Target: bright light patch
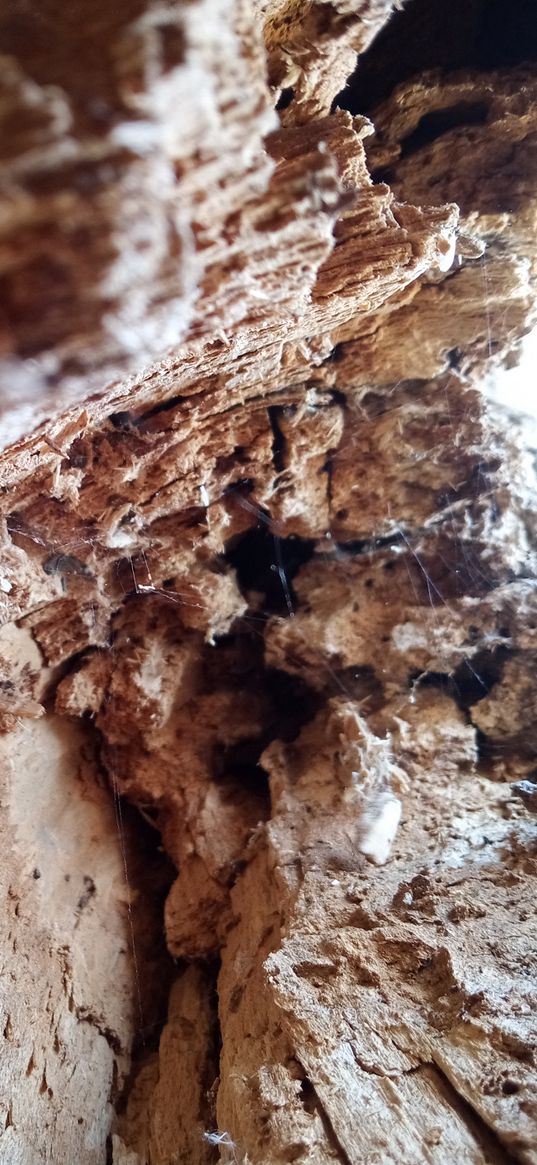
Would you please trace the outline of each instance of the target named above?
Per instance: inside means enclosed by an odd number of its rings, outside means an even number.
[[[537,328],[522,340],[520,362],[515,368],[498,370],[491,375],[486,386],[487,393],[494,401],[510,410],[525,414],[537,420]]]

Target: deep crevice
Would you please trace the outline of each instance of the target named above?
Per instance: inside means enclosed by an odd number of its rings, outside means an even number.
[[[86,719],[87,742],[95,761],[98,774],[104,786],[108,788],[114,807],[120,848],[131,902],[129,913],[139,995],[137,1002],[139,1013],[133,1041],[132,1055],[134,1060],[138,1054],[145,1056],[158,1048],[161,1032],[167,1018],[169,989],[175,972],[174,962],[167,949],[164,924],[164,904],[170,888],[176,876],[176,870],[171,860],[162,848],[160,833],[145,815],[145,810],[123,794],[119,794],[113,768],[108,762],[106,739],[93,721]]]
[[[449,107],[435,110],[423,115],[414,130],[401,140],[401,159],[411,156],[425,146],[431,144],[444,134],[453,129],[476,125],[484,125],[487,121],[489,110],[487,103],[481,101],[469,102],[464,101]]]
[[[128,410],[120,410],[110,413],[107,418],[110,424],[116,429],[120,431],[139,429],[148,421],[159,415],[172,411],[190,399],[188,396],[177,394],[162,402],[160,402],[143,412],[136,414]]]
[[[268,614],[290,615],[289,604],[294,608],[298,602],[291,582],[300,569],[314,554],[315,541],[297,536],[280,537],[271,532],[267,525],[259,526],[250,529],[233,540],[226,551],[225,558],[236,571],[239,588],[243,594],[254,591],[263,595],[263,613]]]
[[[313,719],[326,698],[326,694],[313,689],[302,677],[274,668],[267,668],[264,659],[264,640],[246,616],[228,635],[221,638],[216,645],[205,647],[202,660],[203,691],[209,693],[221,690],[242,691],[255,691],[259,699],[262,725],[260,729],[242,737],[223,748],[219,745],[214,749],[212,777],[216,782],[237,781],[254,796],[268,800],[268,774],[260,762],[262,753],[275,738],[288,743],[296,738],[305,724]]]
[[[370,114],[379,103],[387,98],[398,85],[422,71],[437,68],[452,70],[469,67],[485,71],[514,66],[537,59],[537,10],[534,0],[512,0],[507,16],[504,0],[415,0],[410,0],[404,6],[397,8],[365,53],[361,54],[354,74],[343,91],[335,98],[334,107],[347,109],[354,114]]]
[[[504,663],[509,656],[509,649],[499,646],[492,649],[481,649],[472,656],[464,659],[451,677],[457,697],[457,701],[462,709],[466,710],[489,694],[495,685],[501,680]]]
[[[353,1165],[345,1149],[337,1135],[331,1120],[310,1078],[304,1075],[300,1083],[300,1100],[306,1112],[312,1115],[316,1114],[321,1122],[327,1143],[336,1153],[342,1165]]]
[[[135,415],[127,410],[121,410],[109,414],[108,419],[109,423],[117,430],[127,430],[136,427],[138,419]]]
[[[468,712],[472,706],[487,696],[501,679],[505,660],[509,657],[509,649],[498,646],[490,650],[484,649],[477,651],[474,655],[465,657],[456,669],[452,673],[431,671],[427,672],[412,672],[409,677],[409,687],[421,690],[433,689],[438,690],[452,699],[462,711]]]
[[[524,1141],[522,1137],[518,1138],[512,1137],[513,1145],[517,1153],[517,1158],[513,1157],[496,1134],[472,1105],[455,1087],[444,1070],[434,1058],[430,1069],[437,1073],[441,1084],[446,1094],[446,1098],[455,1112],[457,1112],[478,1144],[486,1160],[494,1161],[498,1165],[516,1165],[519,1153],[530,1151],[532,1147],[530,1143]]]
[[[309,685],[303,678],[278,669],[267,669],[265,673],[265,681],[270,704],[270,712],[267,729],[271,739],[278,738],[288,743],[296,738],[305,724],[313,720],[324,701],[324,697]]]
[[[279,424],[279,418],[282,412],[281,407],[275,406],[270,406],[267,411],[273,435],[272,452],[272,456],[275,469],[278,474],[285,470],[285,454],[287,442]]]
[[[282,89],[275,107],[278,112],[285,110],[291,105],[295,95],[295,91],[293,87],[288,87]]]
[[[384,549],[395,549],[403,545],[408,545],[408,536],[403,532],[395,531],[387,535],[363,539],[353,539],[346,541],[340,541],[336,543],[336,552],[346,557],[352,558],[375,553]]]
[[[249,628],[245,619],[245,627],[222,638],[216,646],[207,649],[204,665],[204,690],[256,690],[263,708],[262,727],[260,731],[241,738],[225,748],[216,747],[213,761],[213,779],[218,782],[237,780],[255,796],[268,799],[268,774],[260,762],[262,753],[275,738],[288,743],[296,738],[305,724],[313,719],[327,696],[311,688],[303,678],[275,668],[266,668],[263,657],[263,639]]]

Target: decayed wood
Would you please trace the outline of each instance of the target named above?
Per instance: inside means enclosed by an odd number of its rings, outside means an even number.
[[[359,727],[355,704],[340,698],[291,746],[272,745],[263,759],[270,772],[273,811],[267,836],[232,895],[238,923],[224,949],[219,998],[224,1051],[217,1111],[222,1125],[233,1129],[239,1152],[254,1160],[494,1162],[535,1160],[533,1036],[532,935],[535,926],[533,832],[524,813],[516,811],[509,789],[471,771],[475,747],[473,733],[449,698],[438,694],[398,708],[397,758],[404,758],[411,777],[404,797],[405,817],[390,863],[376,870],[359,857],[359,794],[348,779],[353,746],[361,781],[383,743]],[[278,1049],[277,1059],[267,1056],[267,1047]],[[265,887],[261,904],[255,887]]]
[[[81,729],[51,716],[32,721],[22,712],[14,730],[1,739],[2,793],[2,894],[4,905],[2,932],[2,1130],[0,1160],[11,1165],[32,1165],[65,1154],[67,1159],[104,1160],[112,1109],[127,1078],[133,1030],[159,1016],[162,961],[150,867],[140,873],[129,820],[125,818],[124,839],[130,872],[130,885],[125,882],[124,853],[117,843],[117,823],[111,798],[99,772],[94,746]],[[148,971],[142,984],[133,961],[131,931],[134,917],[136,923],[139,965]]]
[[[80,0],[66,15],[47,2],[39,15],[10,9],[2,16],[4,164],[1,191],[3,321],[0,603],[3,879],[7,904],[0,944],[4,964],[1,1165],[81,1161],[81,1165],[278,1164],[282,1162],[535,1163],[535,821],[531,813],[535,757],[535,474],[523,441],[487,404],[482,383],[510,360],[535,317],[535,81],[529,69],[428,73],[403,84],[365,121],[331,105],[393,6],[390,0],[320,0],[316,3],[201,0],[165,8],[154,2],[92,7]]]

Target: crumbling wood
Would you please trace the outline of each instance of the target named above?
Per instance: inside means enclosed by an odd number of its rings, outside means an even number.
[[[10,8],[0,19],[4,67],[0,107],[6,154],[1,186],[2,410],[0,614],[4,922],[0,942],[4,969],[1,1164],[142,1165],[234,1165],[536,1162],[535,1051],[535,659],[535,473],[523,436],[487,405],[486,379],[512,360],[535,315],[535,79],[527,64],[396,74],[397,88],[387,82],[369,120],[332,104],[394,7],[390,0],[320,0],[316,3],[201,0],[169,7],[130,1],[96,8],[80,0],[63,15],[50,0],[36,14]]]

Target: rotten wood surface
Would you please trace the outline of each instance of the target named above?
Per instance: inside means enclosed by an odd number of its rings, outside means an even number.
[[[6,155],[1,177],[1,418],[0,687],[4,920],[0,940],[3,967],[0,1165],[98,1165],[325,1164],[488,1165],[537,1162],[535,944],[537,834],[531,799],[536,765],[535,467],[523,426],[488,404],[486,380],[516,359],[517,345],[534,322],[537,155],[534,70],[517,61],[487,69],[430,49],[432,71],[406,35],[389,85],[389,29],[378,51],[384,74],[378,97],[353,114],[333,106],[362,53],[366,79],[392,0],[251,0],[75,6],[65,15],[49,0],[37,16],[21,5],[0,17],[4,69],[0,105]],[[459,56],[478,3],[453,32]]]

